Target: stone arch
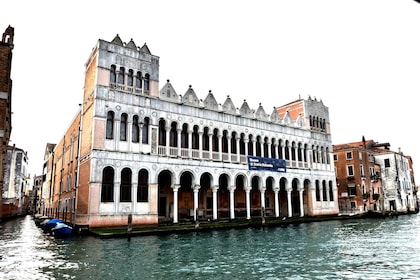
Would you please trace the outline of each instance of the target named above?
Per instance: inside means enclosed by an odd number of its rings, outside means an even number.
[[[274,191],[276,187],[275,184],[275,180],[272,176],[268,176],[265,180],[265,204],[266,214],[270,216],[273,215],[274,215],[275,205],[275,193]]]
[[[283,177],[279,179],[279,204],[280,216],[288,216],[288,201],[287,196],[288,182],[287,178]]]
[[[261,200],[261,179],[259,176],[255,175],[251,177],[250,200],[251,216],[257,215],[260,216],[261,214],[260,210],[262,205]]]
[[[246,217],[246,195],[245,188],[247,187],[247,183],[246,176],[242,174],[238,174],[235,179],[235,197],[234,201],[235,205],[234,208],[236,209],[238,218],[239,217]]]
[[[296,178],[295,177],[292,181],[292,188],[291,196],[292,212],[292,216],[300,216],[300,199],[299,195],[300,185],[300,181]]]
[[[157,176],[158,188],[158,210],[159,222],[164,222],[169,220],[173,215],[173,190],[172,188],[174,180],[174,174],[169,170],[166,169],[159,172]]]
[[[179,178],[178,201],[178,211],[179,219],[182,220],[189,219],[193,216],[194,212],[194,200],[193,196],[194,180],[194,176],[192,172],[188,171],[184,171],[180,174]]]
[[[203,215],[206,216],[210,216],[213,208],[213,194],[212,196],[213,179],[212,175],[208,172],[203,172],[205,173],[201,174],[199,183],[200,187],[199,192],[199,198],[198,207],[199,209],[203,209]]]

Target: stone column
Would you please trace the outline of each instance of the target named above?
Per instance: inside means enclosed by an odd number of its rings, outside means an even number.
[[[142,148],[143,142],[143,122],[139,122],[139,151],[140,153],[144,150]]]
[[[217,136],[218,138],[218,146],[219,160],[222,160],[222,136],[221,134]]]
[[[170,143],[170,126],[168,127],[166,127],[166,134],[165,132],[166,136],[165,136],[166,138],[166,156],[170,155],[170,149],[169,151]]]
[[[213,206],[212,212],[213,210],[212,216],[213,214],[213,220],[217,220],[218,218],[218,208],[217,197],[217,193],[219,188],[220,187],[216,185],[212,187],[213,203],[212,208]]]
[[[300,217],[303,217],[304,216],[304,212],[303,197],[303,189],[299,189],[299,195],[300,211]]]
[[[199,195],[200,185],[195,185],[193,188],[194,204],[194,221],[197,221],[198,217],[197,216],[197,212],[199,200]]]
[[[228,153],[227,151],[228,155],[228,161],[231,162],[231,149],[232,151],[231,146],[231,137],[232,139],[231,135],[227,135],[226,138],[227,136],[227,140],[228,146],[227,144],[228,148]]]
[[[209,132],[208,137],[209,135],[209,159],[212,160],[213,158],[213,134]]]
[[[188,129],[188,158],[190,158],[191,160],[192,156],[192,135],[193,131],[192,129]]]
[[[203,132],[201,128],[199,128],[199,133],[198,131],[199,137],[199,156],[200,160],[202,159],[203,143]]]
[[[182,144],[182,140],[181,136],[182,130],[183,129],[179,128],[177,130],[177,153],[178,157],[181,157],[181,150]]]
[[[288,217],[292,217],[292,209],[291,194],[292,189],[291,191],[291,189],[287,189],[287,195],[288,211]]]
[[[247,219],[251,219],[251,207],[250,194],[250,190],[252,190],[248,187],[245,187],[244,190],[245,190],[246,198],[246,213]]]
[[[229,188],[228,186],[230,202],[229,204],[230,212],[230,218],[231,220],[235,219],[235,215],[234,208],[235,208],[234,201],[234,194],[236,187],[237,186],[230,186]]]
[[[173,192],[173,200],[174,198],[173,207],[173,223],[178,223],[178,190],[180,187],[181,186],[177,184],[172,186]]]
[[[279,217],[279,196],[278,198],[279,194],[279,189],[275,188],[274,191],[275,199],[274,203],[275,201],[275,217]]]

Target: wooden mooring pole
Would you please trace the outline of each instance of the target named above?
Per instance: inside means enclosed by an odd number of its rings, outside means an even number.
[[[127,229],[128,241],[131,241],[132,225],[132,214],[129,214],[128,217],[128,225]]]

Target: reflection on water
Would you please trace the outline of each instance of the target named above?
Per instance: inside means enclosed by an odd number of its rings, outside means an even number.
[[[420,279],[420,219],[418,215],[409,215],[394,218],[333,221],[304,224],[273,228],[226,230],[197,233],[174,234],[163,236],[132,237],[130,242],[126,239],[101,239],[93,237],[75,237],[68,239],[56,239],[43,233],[36,225],[30,216],[1,224],[0,235],[0,279],[194,279]]]

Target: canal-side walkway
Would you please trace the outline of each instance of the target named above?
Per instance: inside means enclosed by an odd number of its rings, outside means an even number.
[[[372,218],[383,218],[396,217],[401,215],[416,214],[414,213],[397,213],[393,212],[384,214],[380,213],[369,213],[350,215],[335,215],[312,217],[265,218],[243,219],[212,221],[188,222],[182,222],[175,224],[162,224],[154,226],[136,226],[130,227],[127,223],[127,227],[99,228],[92,229],[84,233],[102,238],[115,238],[119,237],[123,238],[127,238],[131,236],[154,235],[162,235],[176,233],[194,232],[225,229],[251,228],[270,227],[278,227],[311,222],[319,222],[333,220],[355,219]]]

